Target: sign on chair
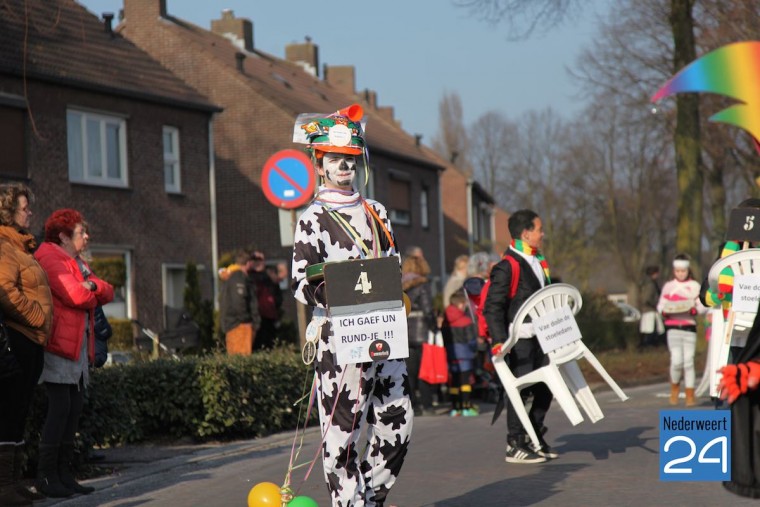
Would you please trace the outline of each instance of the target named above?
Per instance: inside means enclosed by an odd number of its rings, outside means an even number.
[[[732,307],[735,312],[739,312],[756,313],[758,309],[758,301],[760,298],[760,275],[752,274],[754,275],[737,275],[734,279],[734,283],[732,301]]]
[[[548,353],[561,347],[582,339],[582,337],[572,311],[567,305],[560,308],[533,319],[534,329],[540,345],[544,353]]]

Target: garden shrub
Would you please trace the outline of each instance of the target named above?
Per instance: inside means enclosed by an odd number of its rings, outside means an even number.
[[[299,407],[293,405],[310,391],[313,369],[303,364],[299,351],[293,347],[282,347],[269,351],[258,351],[250,356],[236,356],[214,355],[202,357],[190,356],[175,360],[165,359],[121,365],[93,370],[79,427],[78,445],[85,454],[94,446],[115,446],[152,440],[190,438],[197,440],[253,438],[297,428]],[[40,431],[45,418],[47,401],[41,385],[35,392],[27,432],[31,461],[35,461]]]

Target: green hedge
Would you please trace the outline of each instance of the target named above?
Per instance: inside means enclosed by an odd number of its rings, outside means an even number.
[[[300,352],[293,347],[282,347],[269,351],[262,351],[246,357],[217,355],[202,357],[185,357],[177,361],[167,359],[103,368],[93,371],[79,427],[78,447],[85,454],[95,445],[114,446],[157,439],[190,437],[195,440],[253,438],[297,427],[299,407],[294,405],[310,389],[313,370],[301,361]],[[47,405],[45,390],[40,386],[35,392],[27,428],[27,447],[32,462],[36,461],[36,451]]]

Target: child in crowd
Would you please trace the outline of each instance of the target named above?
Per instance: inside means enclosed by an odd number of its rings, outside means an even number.
[[[474,361],[477,344],[477,330],[473,321],[467,314],[466,307],[469,302],[461,289],[451,295],[449,304],[445,310],[444,322],[441,329],[449,363],[451,383],[449,392],[452,402],[452,409],[449,416],[478,416],[478,411],[471,403],[471,396],[472,388],[470,380],[474,367]]]

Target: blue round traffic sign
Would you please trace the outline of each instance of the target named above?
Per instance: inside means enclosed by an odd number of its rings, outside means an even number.
[[[261,183],[265,196],[270,203],[281,208],[288,209],[297,208],[305,204],[313,197],[315,184],[314,170],[310,159],[305,153],[295,150],[289,149],[280,151],[271,156],[266,162],[263,169]]]

